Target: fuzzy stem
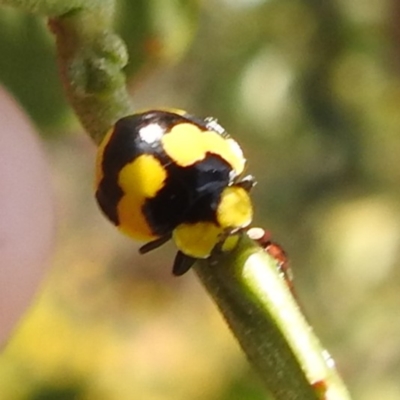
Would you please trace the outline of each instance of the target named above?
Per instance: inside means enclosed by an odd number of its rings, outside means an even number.
[[[113,31],[114,0],[75,0],[71,1],[43,0],[0,0],[0,5],[11,5],[25,10],[39,13],[50,17],[49,26],[56,37],[57,51],[61,76],[68,98],[86,131],[96,143],[100,142],[106,133],[118,119],[134,112],[126,87],[123,70],[128,60],[125,44]]]
[[[83,0],[71,0],[67,1],[53,0],[0,0],[0,5],[10,6],[20,9],[18,10],[41,14],[49,17],[53,16],[60,16],[65,14],[73,10],[84,8],[95,8],[100,6],[101,0],[91,0],[87,1]],[[111,3],[108,1],[104,1],[104,4]]]

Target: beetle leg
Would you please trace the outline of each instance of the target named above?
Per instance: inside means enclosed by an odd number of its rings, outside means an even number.
[[[139,253],[141,254],[145,254],[156,249],[164,244],[172,238],[172,234],[167,234],[163,236],[145,244],[139,248]]]
[[[193,265],[195,263],[196,259],[196,258],[189,256],[185,255],[182,251],[178,251],[175,258],[172,271],[174,276],[180,276],[187,272]]]
[[[242,178],[240,178],[236,183],[235,181],[235,185],[241,187],[247,191],[249,192],[256,184],[257,183],[255,180],[254,176],[250,175],[247,175]]]

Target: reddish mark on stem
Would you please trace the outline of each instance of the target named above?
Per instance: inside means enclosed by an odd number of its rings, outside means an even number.
[[[267,253],[271,256],[277,261],[278,265],[278,270],[282,275],[289,288],[293,294],[294,289],[293,282],[293,276],[292,271],[289,265],[289,260],[287,254],[279,244],[273,241],[272,241],[270,232],[258,227],[252,227],[247,230],[247,234],[250,238],[258,243],[264,250]]]
[[[313,390],[314,389],[317,394],[319,399],[322,400],[327,400],[327,396],[328,385],[326,381],[327,380],[319,380],[312,383]]]

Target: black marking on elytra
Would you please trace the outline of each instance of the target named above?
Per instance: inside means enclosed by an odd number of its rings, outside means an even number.
[[[103,178],[96,192],[96,198],[99,205],[104,214],[108,217],[111,222],[118,226],[119,224],[119,219],[117,209],[117,205],[122,197],[123,193],[122,189],[116,184],[116,182],[106,178]]]
[[[168,176],[164,186],[157,194],[154,198],[148,199],[143,207],[143,212],[152,230],[159,235],[163,235],[170,232],[183,222],[188,223],[194,223],[202,221],[216,221],[216,212],[222,191],[230,182],[229,174],[231,170],[230,165],[218,155],[207,154],[206,158],[190,166],[182,167],[172,163],[167,167]]]

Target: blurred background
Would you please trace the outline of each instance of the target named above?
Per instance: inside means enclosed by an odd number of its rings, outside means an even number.
[[[115,26],[126,42],[131,57],[127,71],[131,94],[138,109],[161,106],[182,108],[200,116],[214,116],[240,142],[248,159],[249,170],[259,181],[253,193],[256,211],[255,224],[267,228],[289,254],[297,291],[306,314],[326,348],[330,351],[355,400],[400,400],[400,23],[400,3],[395,0],[168,0],[120,0]],[[38,295],[0,356],[0,398],[14,400],[182,400],[266,400],[266,394],[212,303],[192,272],[178,279],[170,276],[174,250],[172,244],[145,256],[137,256],[138,243],[123,237],[101,216],[93,197],[94,146],[83,132],[65,100],[57,73],[53,38],[48,32],[45,20],[7,8],[0,9],[0,82],[20,103],[37,128],[46,151],[56,199],[57,229],[51,267]]]

